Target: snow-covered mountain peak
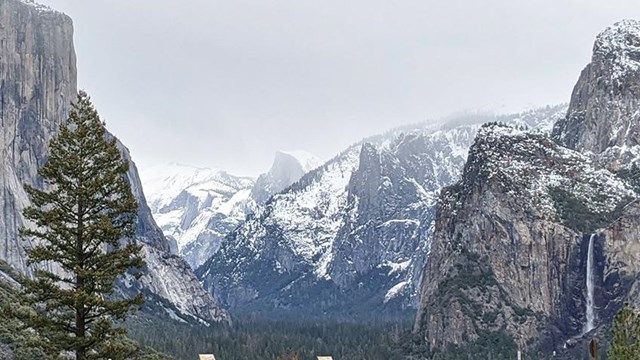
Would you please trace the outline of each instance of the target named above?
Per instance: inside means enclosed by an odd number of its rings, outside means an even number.
[[[481,122],[476,118],[470,118],[451,126],[420,124],[395,129],[357,142],[283,191],[276,193],[250,217],[229,234],[219,250],[196,271],[206,288],[215,289],[221,300],[238,311],[302,311],[306,314],[320,312],[364,311],[370,314],[384,308],[394,311],[414,306],[422,268],[427,254],[438,195],[443,187],[456,182],[462,172],[468,152]],[[498,116],[482,119],[510,123],[525,128],[550,123],[549,117],[559,117],[567,110],[563,105],[538,109],[527,113]]]
[[[606,28],[597,35],[594,48],[594,52],[599,53],[603,53],[615,51],[623,51],[640,48],[640,21],[633,19],[625,19],[614,24]]]
[[[278,150],[275,155],[274,166],[280,161],[284,161],[293,160],[298,163],[305,173],[310,171],[322,165],[322,161],[317,157],[309,152],[302,150]]]
[[[218,250],[225,236],[238,226],[250,214],[254,213],[258,208],[258,204],[262,204],[273,195],[283,190],[301,178],[304,174],[320,165],[320,161],[310,153],[303,151],[278,151],[270,171],[264,174],[256,181],[250,178],[234,176],[222,170],[198,167],[176,163],[153,167],[142,172],[143,185],[155,220],[162,229],[165,235],[175,240],[179,254],[194,268],[200,265]]]
[[[640,144],[640,83],[640,21],[632,20],[624,20],[609,27],[599,34],[595,42],[592,60],[582,72],[573,90],[570,104],[566,118],[559,121],[554,125],[552,136],[560,145],[582,152],[589,151],[595,154],[600,154],[614,147],[633,147]]]
[[[155,220],[166,236],[175,240],[178,252],[193,266],[198,266],[200,256],[206,258],[219,247],[222,237],[244,219],[251,206],[249,192],[254,183],[254,179],[235,176],[221,170],[187,165],[175,162],[146,169],[141,175],[144,189]],[[207,249],[200,251],[184,249],[195,243],[208,245]],[[210,224],[213,218],[221,220],[214,224]]]
[[[271,169],[266,173],[260,176],[256,182],[251,194],[254,200],[260,204],[265,202],[273,195],[285,189],[292,184],[301,179],[303,175],[323,164],[317,157],[305,151],[296,150],[294,151],[277,151]]]
[[[251,178],[233,176],[222,170],[192,166],[173,162],[168,164],[155,166],[142,171],[141,176],[144,188],[147,195],[149,205],[154,213],[171,204],[172,201],[185,190],[194,195],[199,195],[206,196],[206,192],[211,191],[230,192],[234,189],[246,187],[251,185],[253,181]]]
[[[594,60],[599,59],[604,59],[611,63],[612,78],[617,79],[625,75],[628,71],[637,72],[640,68],[640,21],[627,19],[616,23],[602,31],[597,37],[594,46],[593,54]]]

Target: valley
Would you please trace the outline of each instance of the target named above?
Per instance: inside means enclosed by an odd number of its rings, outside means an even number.
[[[136,244],[144,267],[127,269],[113,281],[91,289],[114,287],[98,303],[144,296],[144,305],[108,319],[104,312],[94,316],[129,330],[125,342],[140,344],[139,359],[195,359],[198,354],[213,353],[217,359],[311,359],[330,354],[336,359],[400,360],[490,358],[587,359],[589,340],[598,339],[600,359],[614,359],[616,319],[625,307],[640,308],[640,35],[640,20],[622,20],[604,29],[596,36],[590,61],[580,73],[567,104],[555,104],[512,113],[473,112],[397,127],[357,140],[324,160],[304,150],[275,151],[271,165],[256,176],[236,176],[230,171],[171,162],[138,170],[127,146],[108,130],[103,137],[127,164],[122,175],[136,205],[133,232],[91,249],[108,254],[123,244]],[[31,1],[0,0],[0,247],[0,359],[53,358],[42,342],[50,333],[29,328],[18,315],[48,309],[24,293],[29,280],[47,270],[54,285],[70,273],[57,262],[34,263],[30,249],[48,243],[23,235],[46,227],[51,234],[60,229],[53,221],[71,222],[56,214],[34,224],[32,207],[43,202],[30,190],[55,191],[57,185],[42,176],[42,168],[57,156],[49,144],[71,131],[65,126],[77,113],[78,77],[74,44],[74,23],[68,15]],[[81,218],[70,238],[78,243],[85,219]],[[77,265],[76,282],[88,270]],[[120,226],[124,214],[106,222]],[[78,296],[70,306],[84,311]],[[101,228],[90,236],[110,232]],[[69,212],[80,212],[83,202]],[[101,200],[116,198],[111,192]]]

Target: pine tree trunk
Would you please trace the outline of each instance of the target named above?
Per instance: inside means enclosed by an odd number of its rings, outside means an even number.
[[[76,260],[79,268],[83,270],[84,266],[83,235],[84,229],[83,218],[84,214],[83,203],[81,196],[79,196],[78,203],[78,209],[77,218],[78,222],[77,226],[76,243],[76,248],[77,256]],[[75,320],[76,332],[76,338],[79,339],[84,340],[85,336],[85,329],[86,325],[85,322],[84,305],[79,300],[76,305],[76,316]],[[85,360],[85,345],[78,341],[76,351],[76,360]],[[78,274],[76,277],[76,293],[82,293],[84,286],[84,277]],[[80,186],[82,186],[82,182],[80,180]]]
[[[27,219],[43,226],[37,227],[25,227],[21,229],[22,237],[42,240],[26,250],[30,261],[34,263],[52,262],[60,265],[65,274],[64,280],[52,272],[40,271],[34,280],[25,280],[24,293],[34,298],[34,302],[47,304],[43,309],[35,308],[36,316],[24,315],[25,321],[37,331],[42,329],[53,353],[75,353],[75,360],[86,360],[90,358],[126,358],[126,354],[133,354],[138,351],[124,336],[125,329],[113,327],[110,319],[125,316],[128,309],[141,304],[142,296],[120,300],[110,300],[104,297],[113,293],[116,280],[130,269],[144,269],[144,262],[140,254],[142,247],[131,241],[121,244],[120,239],[130,239],[134,236],[137,204],[127,179],[128,163],[124,160],[115,140],[107,136],[105,128],[86,93],[81,92],[70,110],[68,121],[61,126],[60,135],[50,143],[51,153],[46,163],[38,172],[45,182],[53,185],[45,190],[24,186],[33,204],[22,212]]]
[[[85,335],[85,320],[82,313],[81,314],[82,309],[76,309],[76,339],[84,339]],[[85,352],[84,345],[78,344],[76,350],[76,360],[85,360]]]

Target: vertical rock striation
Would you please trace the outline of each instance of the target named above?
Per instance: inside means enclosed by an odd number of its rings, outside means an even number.
[[[521,347],[537,340],[556,319],[567,319],[555,326],[574,334],[581,332],[583,322],[569,323],[571,318],[585,313],[570,314],[574,309],[565,314],[564,297],[572,288],[585,285],[570,273],[584,274],[574,259],[580,257],[581,232],[565,219],[556,197],[558,189],[569,189],[563,196],[585,205],[589,213],[595,216],[606,216],[633,194],[630,187],[606,170],[597,170],[589,158],[557,145],[545,135],[529,133],[499,124],[488,124],[480,130],[470,152],[462,179],[459,183],[444,190],[441,196],[430,253],[423,276],[421,299],[415,330],[422,333],[432,349],[463,344],[477,339],[488,333],[506,331]]]
[[[471,117],[440,128],[408,127],[370,138],[354,145],[269,200],[226,238],[220,250],[195,272],[206,286],[213,288],[223,302],[238,311],[267,311],[285,315],[298,312],[325,316],[366,318],[409,313],[417,306],[419,283],[432,235],[436,201],[441,188],[458,181],[470,146],[479,127],[478,117]],[[498,117],[506,122],[535,127],[564,112],[566,107],[558,106]]]
[[[462,181],[442,191],[430,254],[423,275],[420,304],[415,329],[434,350],[472,342],[489,333],[505,333],[522,349],[537,344],[548,350],[560,350],[590,329],[608,323],[626,299],[637,301],[640,245],[637,194],[638,185],[629,172],[640,157],[640,22],[627,19],[606,29],[596,37],[591,62],[582,72],[573,92],[567,115],[555,124],[550,138],[495,124],[486,125],[478,134],[465,167]]]
[[[69,103],[76,97],[76,71],[72,21],[68,16],[15,0],[2,0],[0,4],[0,257],[22,272],[28,271],[22,242],[17,233],[22,224],[21,211],[27,204],[27,196],[23,189],[23,183],[40,186],[41,182],[36,171],[46,162],[48,142],[57,131],[61,120],[67,118]]]
[[[59,126],[67,117],[70,103],[77,96],[76,61],[73,43],[73,24],[68,16],[37,4],[15,0],[0,0],[0,259],[4,260],[23,273],[29,273],[24,248],[29,245],[19,238],[18,230],[25,224],[21,212],[30,202],[23,188],[24,183],[40,187],[42,183],[36,172],[46,162],[49,140],[57,134]],[[141,287],[165,299],[182,312],[194,318],[207,322],[228,320],[228,314],[219,308],[212,296],[203,290],[199,283],[184,261],[169,255],[169,243],[155,223],[145,200],[136,167],[132,162],[128,176],[139,205],[136,239],[144,244],[148,268],[140,283],[124,282],[123,287]],[[119,143],[126,160],[131,160],[128,150]]]
[[[567,116],[555,125],[551,136],[561,145],[581,152],[586,151],[596,154],[611,153],[626,155],[622,162],[628,162],[631,155],[635,157],[640,153],[637,147],[640,143],[640,70],[640,20],[624,20],[607,28],[598,35],[594,43],[592,59],[582,72],[573,90]]]

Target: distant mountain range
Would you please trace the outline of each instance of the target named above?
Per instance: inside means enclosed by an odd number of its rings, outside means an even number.
[[[431,352],[490,339],[491,333],[513,342],[515,348],[565,352],[588,332],[603,332],[624,300],[635,301],[638,251],[636,197],[640,186],[633,166],[640,157],[640,92],[640,23],[628,20],[608,28],[597,37],[592,61],[583,71],[567,106],[551,106],[513,115],[472,115],[455,119],[441,127],[418,125],[390,131],[355,144],[299,179],[267,194],[231,226],[217,234],[215,249],[200,257],[196,274],[206,288],[234,313],[264,313],[278,317],[310,316],[360,319],[409,314],[418,309],[415,330],[424,340]],[[587,271],[597,292],[587,304],[586,288]],[[595,318],[586,326],[587,305]]]
[[[229,312],[277,317],[368,320],[416,315],[414,329],[421,358],[445,351],[494,350],[494,344],[535,354],[575,357],[572,348],[594,336],[604,338],[613,317],[625,301],[640,307],[640,88],[640,21],[624,20],[606,29],[596,37],[591,61],[581,73],[568,105],[550,106],[510,115],[469,115],[455,118],[443,125],[423,124],[402,127],[359,141],[324,163],[303,151],[277,152],[271,169],[256,179],[231,175],[224,171],[174,164],[147,169],[139,176],[133,162],[128,176],[139,205],[136,241],[142,245],[147,267],[141,280],[126,276],[118,286],[118,293],[144,292],[148,301],[147,311],[182,322],[210,324],[231,322]],[[47,145],[67,116],[69,103],[77,91],[72,21],[64,14],[20,0],[0,0],[0,80],[0,261],[0,282],[15,287],[8,270],[31,274],[18,229],[26,224],[20,213],[30,203],[22,185],[44,186],[36,171],[47,161]],[[125,158],[132,159],[124,144],[119,144]]]
[[[315,156],[302,151],[278,151],[276,155],[271,170],[255,179],[235,176],[219,170],[193,167],[174,163],[145,170],[141,174],[144,188],[149,195],[149,204],[154,217],[166,236],[172,241],[174,253],[180,254],[194,269],[201,265],[220,248],[223,238],[236,228],[245,218],[268,200],[270,196],[284,189],[321,164]]]
[[[68,16],[32,2],[15,0],[0,0],[0,16],[2,23],[0,30],[0,129],[0,258],[22,273],[29,274],[34,270],[28,264],[24,249],[31,244],[19,237],[19,229],[26,224],[21,212],[29,203],[29,198],[23,188],[24,183],[37,187],[44,185],[37,173],[38,169],[46,162],[48,154],[48,141],[57,135],[61,123],[67,119],[70,102],[76,98],[77,88],[76,60],[73,43],[73,24]],[[204,290],[191,269],[181,258],[171,255],[169,243],[155,222],[146,202],[135,165],[131,163],[128,177],[139,205],[136,234],[136,241],[143,246],[143,252],[147,265],[144,276],[138,281],[132,277],[124,279],[118,288],[120,293],[141,292],[146,294],[148,304],[161,304],[162,316],[169,316],[186,321],[201,323],[228,322],[230,318],[228,312],[222,309],[212,295]],[[123,144],[118,143],[126,159],[131,160],[128,150]]]
[[[640,159],[640,21],[626,20],[610,26],[596,37],[591,61],[582,72],[574,88],[566,115],[556,122],[550,135],[535,133],[493,122],[482,127],[473,143],[460,180],[442,191],[428,260],[422,274],[421,296],[415,330],[432,353],[449,349],[477,349],[499,338],[505,349],[510,342],[513,355],[518,348],[530,353],[576,358],[584,356],[587,342],[594,337],[605,343],[614,316],[625,302],[639,307],[640,215],[638,197],[640,173],[637,166]]]
[[[410,313],[417,304],[418,286],[428,250],[437,200],[441,188],[458,180],[470,146],[481,123],[488,120],[498,120],[521,126],[549,129],[552,122],[562,116],[566,107],[554,106],[515,115],[493,116],[472,116],[456,119],[457,124],[440,127],[421,125],[406,127],[364,140],[350,147],[285,190],[274,195],[226,238],[219,249],[196,273],[207,288],[214,291],[220,300],[236,312],[272,312],[277,315],[300,313],[341,317],[348,316],[366,317]]]

